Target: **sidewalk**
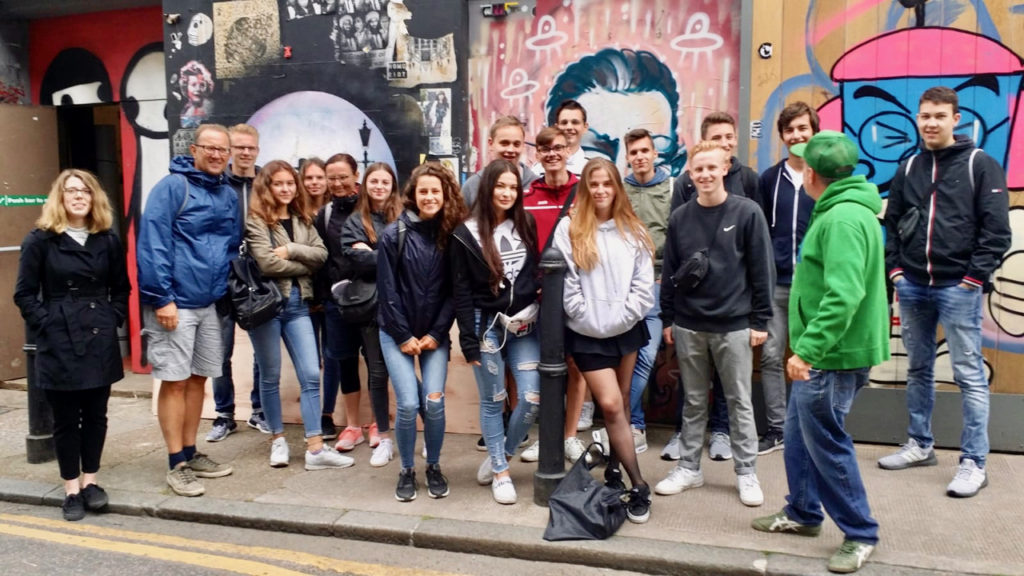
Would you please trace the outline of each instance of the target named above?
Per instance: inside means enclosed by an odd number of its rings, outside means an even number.
[[[827,559],[842,541],[837,528],[828,520],[818,539],[759,533],[749,528],[750,519],[779,510],[784,504],[786,489],[781,451],[760,457],[757,468],[767,501],[761,508],[748,508],[739,503],[731,462],[704,462],[706,486],[673,497],[654,496],[651,519],[645,526],[626,523],[615,538],[601,542],[547,543],[541,538],[549,513],[531,502],[534,465],[514,461],[512,472],[520,503],[504,507],[493,502],[489,487],[477,486],[474,475],[485,454],[475,450],[476,436],[448,434],[440,461],[451,486],[451,496],[437,501],[426,497],[425,485],[414,503],[398,503],[393,496],[399,465],[397,460],[382,468],[369,467],[370,448],[364,443],[351,453],[357,464],[349,469],[307,472],[302,468],[302,429],[289,425],[287,433],[292,456],[289,468],[273,469],[268,466],[269,438],[239,423],[239,431],[216,445],[202,441],[211,422],[201,423],[199,449],[234,465],[234,475],[204,481],[206,495],[197,499],[173,496],[165,482],[166,454],[149,398],[113,397],[110,402],[109,429],[100,479],[110,495],[112,512],[271,530],[287,531],[552,562],[580,564],[661,574],[824,574]],[[937,467],[885,473],[874,462],[892,447],[858,444],[859,459],[874,514],[881,526],[881,543],[860,575],[962,574],[1024,574],[1024,456],[995,454],[988,461],[990,485],[975,498],[956,501],[943,493],[956,465],[957,453],[941,450]],[[24,392],[0,389],[0,500],[58,505],[63,498],[56,462],[31,466],[25,462],[26,409]],[[640,456],[641,468],[652,486],[675,465],[657,458],[669,430],[649,431],[650,450]],[[417,476],[423,485],[423,461],[417,451]]]

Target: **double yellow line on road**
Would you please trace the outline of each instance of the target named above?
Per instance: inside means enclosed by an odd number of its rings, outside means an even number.
[[[249,557],[271,562],[282,562],[295,566],[306,567],[321,571],[347,572],[364,576],[454,576],[448,573],[348,561],[296,551],[268,547],[239,545],[191,539],[168,535],[121,530],[86,524],[72,524],[67,522],[21,515],[0,514],[0,534],[101,551],[110,552],[249,575],[284,576],[301,576],[306,573],[264,562],[240,558]],[[205,552],[194,552],[198,548]]]

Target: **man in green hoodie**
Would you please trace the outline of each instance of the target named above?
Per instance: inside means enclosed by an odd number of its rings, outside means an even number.
[[[831,572],[850,573],[859,569],[878,541],[878,526],[870,511],[852,440],[845,428],[845,420],[857,391],[867,383],[870,368],[889,358],[883,241],[877,214],[882,207],[876,186],[859,175],[852,175],[859,158],[857,146],[841,132],[822,131],[805,143],[792,146],[789,153],[805,159],[804,189],[816,202],[794,274],[789,307],[790,342],[794,353],[787,365],[787,374],[793,381],[785,425],[784,457],[789,487],[788,504],[780,513],[755,519],[751,525],[759,531],[815,536],[820,533],[824,509],[844,533],[844,542],[827,564]]]

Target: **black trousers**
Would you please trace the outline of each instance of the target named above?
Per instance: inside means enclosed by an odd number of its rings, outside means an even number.
[[[54,420],[54,434],[55,450],[62,479],[71,480],[78,478],[81,473],[94,473],[98,472],[107,430],[107,405],[111,390],[110,386],[89,389],[68,391],[46,389],[45,394],[52,409]]]

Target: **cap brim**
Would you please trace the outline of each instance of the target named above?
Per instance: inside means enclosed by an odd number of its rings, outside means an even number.
[[[799,143],[789,148],[789,153],[796,157],[803,158],[805,150],[807,146],[807,143]]]

